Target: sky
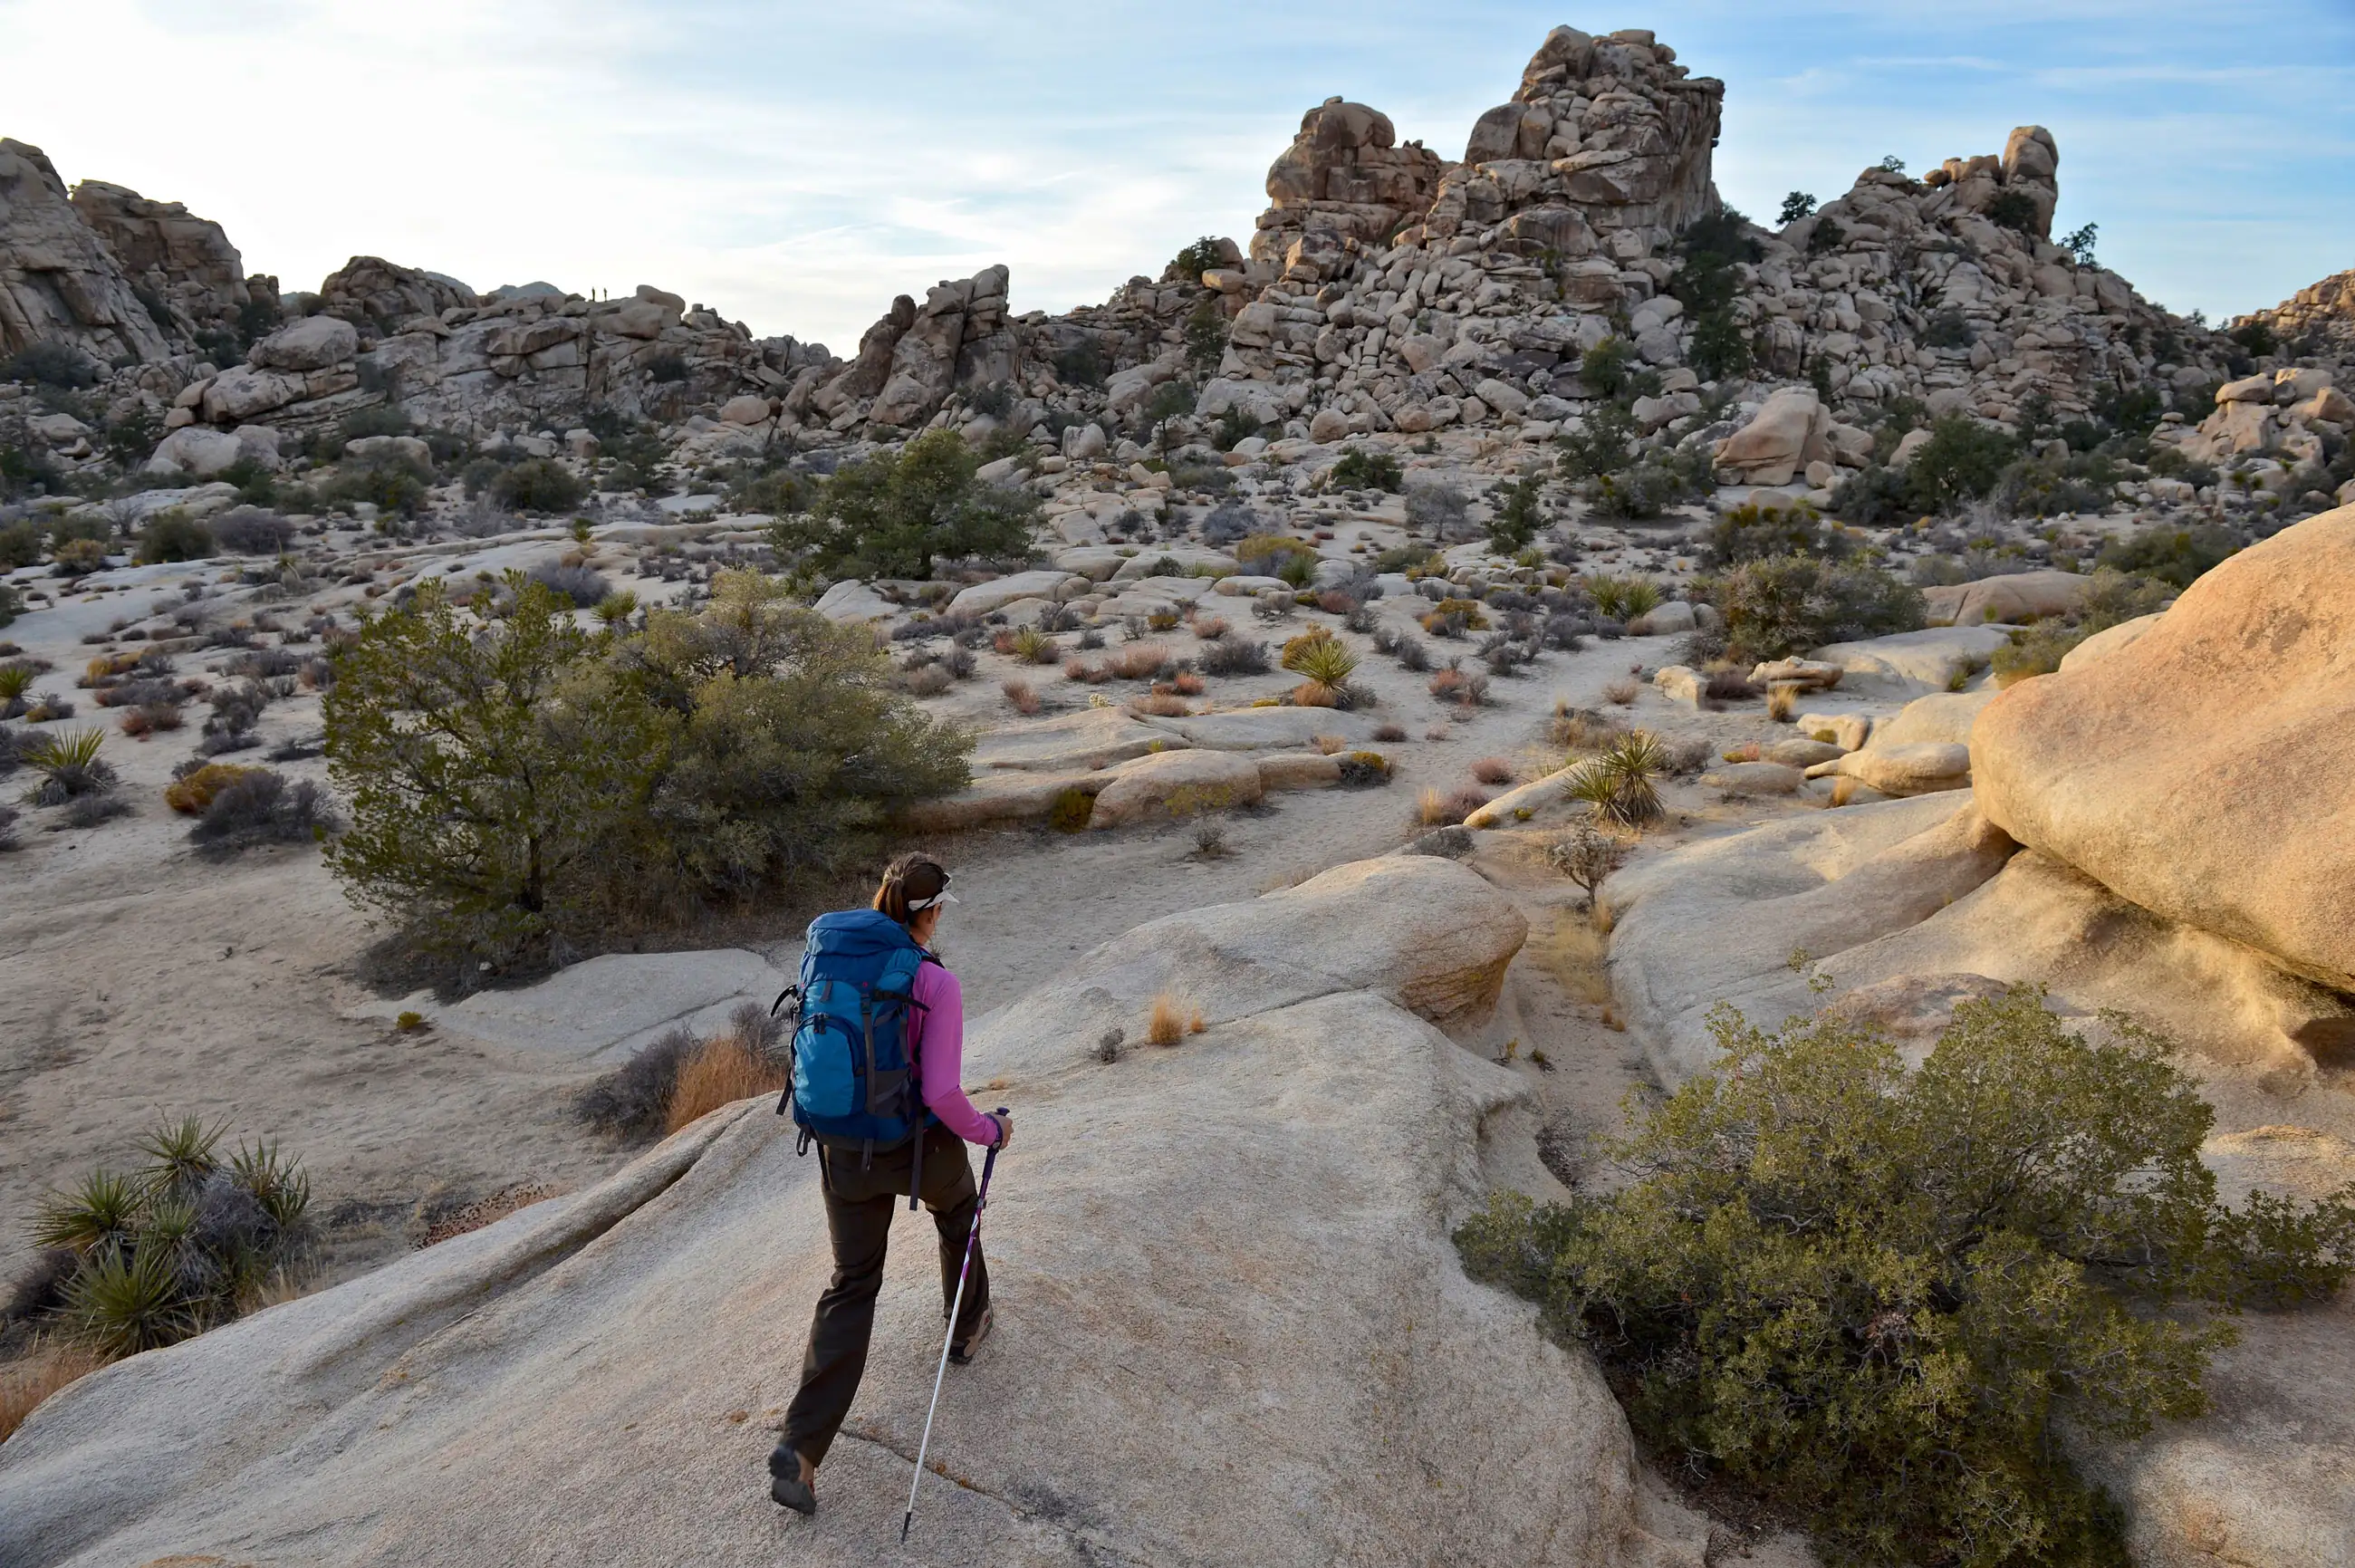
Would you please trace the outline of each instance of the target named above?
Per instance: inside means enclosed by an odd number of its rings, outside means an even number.
[[[1309,109],[1334,93],[1372,104],[1444,157],[1458,157],[1476,116],[1507,98],[1550,27],[1653,28],[1694,73],[1728,83],[1715,176],[1727,201],[1763,219],[1795,188],[1828,200],[1887,154],[1921,171],[1951,155],[1999,152],[2014,124],[2045,124],[2061,148],[2059,230],[2099,223],[2099,257],[2158,303],[2219,318],[2270,304],[2355,260],[2355,0],[1680,0],[1582,12],[1497,0],[1267,4],[867,0],[852,5],[762,0],[0,0],[0,134],[44,147],[66,180],[107,179],[220,221],[251,269],[306,289],[356,253],[453,274],[478,289],[543,279],[575,292],[657,283],[750,325],[849,351],[894,295],[1005,261],[1018,311],[1095,303],[1206,232],[1249,240],[1270,164]]]

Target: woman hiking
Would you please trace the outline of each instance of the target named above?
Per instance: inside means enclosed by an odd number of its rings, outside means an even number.
[[[1011,1117],[977,1113],[961,1086],[963,1018],[960,983],[930,950],[946,905],[954,902],[948,872],[928,856],[909,853],[890,862],[872,900],[872,910],[826,916],[813,925],[793,1094],[797,1123],[815,1131],[834,1266],[831,1283],[816,1303],[799,1384],[770,1461],[773,1499],[805,1515],[815,1513],[815,1474],[852,1405],[866,1363],[896,1198],[919,1198],[931,1211],[938,1232],[944,1320],[955,1296],[978,1198],[965,1144],[1004,1149],[1011,1138]],[[826,988],[830,955],[840,954],[839,971],[854,974],[860,956],[880,952],[883,978],[862,994],[898,999],[891,979],[913,963],[904,1005],[888,1005],[873,1017],[905,1019],[905,1048],[922,1098],[897,1106],[918,1127],[895,1145],[829,1135],[826,1128],[863,1126],[856,1114],[836,1121],[804,1112],[823,1092],[806,1087],[799,1041],[810,1035],[814,992]],[[949,1359],[968,1363],[991,1327],[987,1275],[976,1240]],[[855,1014],[849,1032],[878,1033],[872,1019]],[[876,1112],[882,1091],[870,1081],[864,1112]],[[838,987],[820,999],[830,1006]]]

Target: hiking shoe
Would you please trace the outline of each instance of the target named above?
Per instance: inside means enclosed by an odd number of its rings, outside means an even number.
[[[806,1516],[815,1516],[816,1501],[812,1481],[804,1477],[804,1465],[800,1453],[781,1443],[770,1455],[769,1467],[773,1477],[771,1493],[773,1502]]]
[[[985,1309],[970,1334],[962,1341],[953,1343],[949,1359],[952,1363],[962,1366],[971,1362],[976,1350],[987,1337],[992,1326],[992,1316],[989,1309]]]

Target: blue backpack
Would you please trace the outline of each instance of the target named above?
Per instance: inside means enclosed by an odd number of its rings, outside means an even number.
[[[802,1149],[813,1139],[832,1149],[857,1147],[867,1161],[877,1148],[892,1149],[920,1133],[932,1118],[922,1102],[913,1044],[922,1007],[911,995],[919,967],[931,957],[898,922],[878,910],[854,910],[823,914],[810,924],[798,985],[779,996],[778,1008],[798,994],[798,1021],[792,1041],[791,1081],[777,1107],[802,1129]]]

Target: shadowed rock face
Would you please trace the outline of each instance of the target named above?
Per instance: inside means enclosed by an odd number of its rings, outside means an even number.
[[[103,365],[123,358],[143,362],[163,359],[172,351],[164,328],[136,296],[119,261],[76,211],[57,172],[40,148],[0,138],[0,356],[12,355],[39,341],[67,343]]]
[[[190,214],[182,203],[152,200],[129,188],[98,180],[77,183],[69,197],[74,210],[108,246],[130,280],[172,311],[178,336],[189,336],[200,329],[232,325],[253,297],[239,252],[218,223]],[[268,280],[256,280],[275,294]]]
[[[1525,928],[1507,900],[1463,867],[1417,857],[1348,865],[1279,895],[1171,916],[1105,943],[1053,982],[980,1020],[968,1036],[969,1074],[1021,1108],[1024,1136],[1000,1164],[986,1222],[997,1327],[984,1358],[950,1377],[932,1451],[955,1482],[927,1478],[913,1550],[940,1563],[1540,1563],[1570,1568],[1700,1568],[1700,1521],[1639,1499],[1625,1422],[1590,1363],[1541,1339],[1525,1306],[1463,1279],[1445,1225],[1478,1197],[1480,1128],[1520,1104],[1518,1081],[1464,1051],[1412,1009],[1464,1017],[1484,1006]],[[763,1102],[719,1110],[591,1190],[545,1202],[354,1282],[104,1371],[48,1403],[0,1453],[0,1561],[112,1565],[183,1552],[317,1564],[561,1562],[835,1564],[906,1561],[895,1541],[939,1342],[936,1276],[919,1255],[889,1275],[862,1394],[820,1478],[821,1514],[805,1522],[769,1502],[763,1464],[828,1264],[815,1170]],[[1095,1041],[1167,989],[1205,1013],[1206,1032],[1100,1062]]]

